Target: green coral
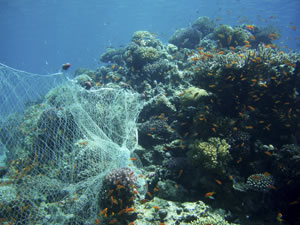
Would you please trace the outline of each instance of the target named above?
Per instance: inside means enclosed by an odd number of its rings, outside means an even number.
[[[233,29],[233,28],[227,25],[221,25],[217,27],[214,32],[214,37],[217,41],[220,48],[227,47],[229,47],[232,41]]]
[[[248,42],[246,42],[249,38],[249,37],[245,30],[241,28],[237,27],[239,28],[234,28],[234,30],[232,34],[232,39],[230,44],[228,45],[236,47],[237,46],[242,46],[246,44]]]
[[[210,137],[207,142],[203,141],[197,140],[190,146],[191,150],[187,153],[188,161],[193,165],[198,167],[202,167],[208,169],[217,169],[223,171],[230,160],[232,159],[229,150],[231,146],[226,142],[226,140],[215,137]]]
[[[192,23],[192,28],[197,30],[201,32],[203,36],[205,36],[209,34],[213,31],[216,26],[216,22],[208,17],[204,16],[205,17],[200,17],[194,21],[193,25]]]
[[[249,36],[246,32],[245,30],[240,27],[233,28],[227,25],[221,25],[215,29],[214,34],[214,39],[217,40],[219,47],[221,47],[221,48],[233,46],[234,47],[239,46],[243,46],[249,38]]]

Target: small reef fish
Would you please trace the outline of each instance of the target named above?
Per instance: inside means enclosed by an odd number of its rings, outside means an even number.
[[[62,70],[68,70],[70,68],[71,64],[68,62],[62,65]]]
[[[155,209],[155,211],[157,211],[161,209],[157,206],[156,206],[151,207]]]
[[[103,215],[105,216],[103,217],[107,217],[107,208],[103,209],[99,214],[100,216]]]
[[[111,219],[113,220],[109,221],[109,224],[115,224],[117,221],[117,219]]]
[[[254,26],[252,25],[246,25],[246,28],[249,30],[253,31],[254,30]]]
[[[294,31],[296,31],[296,27],[294,26],[289,26],[290,29]]]
[[[219,180],[217,179],[215,180],[217,184],[221,185],[223,183]]]
[[[152,196],[150,192],[145,193],[151,198],[152,198]]]
[[[206,192],[204,196],[207,198],[214,199],[216,199],[212,196],[216,193],[214,192],[207,192],[207,194]]]

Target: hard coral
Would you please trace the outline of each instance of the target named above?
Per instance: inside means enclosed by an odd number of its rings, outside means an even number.
[[[270,191],[274,184],[274,181],[273,176],[272,176],[268,174],[262,174],[258,173],[260,174],[254,174],[248,177],[246,182],[249,189],[256,191],[263,192],[265,192]]]
[[[108,217],[109,220],[116,219],[123,222],[129,218],[133,215],[127,213],[134,211],[131,207],[134,203],[134,198],[137,193],[136,186],[137,178],[132,170],[126,167],[122,168],[116,169],[107,174],[103,179],[103,184],[102,189],[99,196],[99,200],[101,211],[104,217]]]
[[[196,47],[199,43],[201,36],[201,32],[198,31],[198,30],[191,28],[183,28],[178,30],[169,38],[168,42],[180,48],[188,48],[192,49]]]
[[[214,28],[216,27],[216,23],[212,20],[210,18],[203,16],[205,17],[200,17],[194,21],[193,25],[192,23],[192,28],[193,28],[201,32],[203,36],[205,36],[212,32],[213,32]]]
[[[194,105],[198,100],[204,96],[209,96],[209,94],[206,90],[202,89],[192,86],[191,87],[184,89],[183,93],[182,91],[181,99],[182,103],[186,104],[187,105]]]
[[[231,160],[231,156],[229,152],[229,148],[231,147],[224,139],[222,140],[219,138],[213,137],[208,139],[208,142],[197,140],[190,146],[191,150],[187,153],[188,159],[189,162],[193,165],[198,167],[202,167],[207,169],[211,169],[224,170],[227,163]]]

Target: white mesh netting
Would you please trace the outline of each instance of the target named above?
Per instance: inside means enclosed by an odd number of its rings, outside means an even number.
[[[74,81],[67,80],[64,75],[60,73],[42,76],[15,70],[0,63],[0,152],[1,162],[0,205],[0,223],[8,224],[94,224],[99,212],[99,196],[103,177],[110,171],[116,168],[125,167],[131,163],[130,156],[137,144],[137,135],[136,120],[143,106],[143,102],[137,93],[122,89],[117,86],[87,90],[83,88]],[[131,170],[138,174],[140,170],[132,165]]]

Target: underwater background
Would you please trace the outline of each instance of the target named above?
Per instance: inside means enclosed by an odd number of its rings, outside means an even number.
[[[240,0],[182,1],[145,0],[113,1],[14,1],[0,0],[0,225],[46,224],[81,225],[104,224],[127,225],[178,225],[243,224],[247,225],[300,224],[300,32],[300,1],[245,1]]]

